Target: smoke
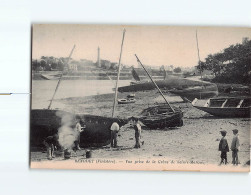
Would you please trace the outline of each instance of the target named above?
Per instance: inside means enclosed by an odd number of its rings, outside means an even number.
[[[59,142],[60,146],[64,148],[65,149],[72,149],[74,146],[74,141],[76,141],[78,139],[79,133],[76,129],[75,126],[76,124],[74,115],[61,111],[57,111],[56,115],[61,118],[61,126],[58,130]]]

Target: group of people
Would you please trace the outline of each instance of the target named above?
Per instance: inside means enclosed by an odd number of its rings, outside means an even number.
[[[140,148],[144,143],[144,141],[141,141],[141,126],[139,122],[138,118],[134,117],[130,117],[132,118],[129,118],[129,122],[133,124],[132,125],[135,131],[135,143],[136,141],[134,148]],[[122,126],[122,124],[120,120],[117,121],[119,122],[113,122],[110,129],[111,131],[111,147],[116,148],[117,146],[117,138],[120,130]]]
[[[237,165],[240,164],[238,157],[238,153],[240,149],[240,143],[238,135],[238,130],[236,129],[235,129],[231,131],[233,131],[233,133],[234,137],[233,137],[231,145],[232,155],[232,163],[233,165]],[[224,130],[220,132],[222,136],[222,137],[219,144],[219,151],[221,151],[221,160],[220,165],[224,163],[224,164],[228,164],[227,156],[227,152],[229,152],[229,148],[228,143],[226,137],[227,132]]]
[[[47,157],[50,161],[51,160],[55,157],[54,155],[54,151],[58,148],[60,147],[59,140],[59,136],[58,134],[54,134],[54,135],[46,137],[43,143],[46,147],[47,151]],[[119,132],[121,128],[124,124],[121,119],[116,122],[113,122],[110,128],[111,132],[111,147],[115,148],[118,146],[117,143],[117,139]],[[131,122],[135,131],[135,138],[136,142],[134,147],[137,148],[139,148],[145,143],[141,141],[141,126],[139,122],[138,118],[132,117],[129,120],[129,122]],[[83,125],[80,124],[80,119],[77,118],[75,122],[72,127],[74,130],[78,132],[78,135],[75,141],[74,142],[73,150],[78,151],[76,150],[81,150],[80,145],[79,147],[80,141],[80,134],[83,130],[84,132],[85,125],[81,124]]]
[[[54,134],[54,135],[46,137],[43,143],[45,145],[47,152],[47,159],[49,160],[53,160],[51,159],[55,158],[54,153],[55,150],[57,150],[57,148],[61,147],[59,143],[59,136],[58,134]],[[76,118],[75,122],[72,124],[72,128],[77,132],[77,136],[75,141],[74,142],[73,150],[78,151],[76,150],[81,150],[80,145],[79,147],[80,141],[80,133],[84,131],[85,126],[83,123],[81,126],[80,122],[80,118]]]
[[[54,134],[53,136],[48,136],[43,142],[43,143],[46,147],[47,151],[47,158],[51,161],[54,156],[54,152],[57,147],[60,147],[58,134]],[[219,150],[221,153],[220,158],[221,156],[221,160],[220,165],[223,164],[228,164],[227,156],[227,152],[229,152],[230,151],[226,137],[227,132],[224,130],[220,131],[222,137],[219,144]],[[240,163],[238,157],[238,153],[240,149],[240,143],[238,135],[238,130],[234,128],[233,133],[234,136],[231,143],[232,159],[232,163],[233,165],[237,165]],[[135,117],[130,117],[129,120],[133,127],[135,132],[135,143],[134,148],[140,148],[144,143],[144,141],[141,141],[142,136],[141,135],[141,126],[139,122],[139,119]],[[117,139],[119,132],[121,128],[124,124],[119,119],[117,122],[113,122],[110,128],[111,132],[111,147],[115,148],[118,146],[117,143]],[[76,119],[75,127],[74,125],[75,130],[79,132],[77,139],[75,140],[73,149],[76,150],[80,150],[79,144],[80,142],[80,134],[84,129],[84,127],[80,125],[80,120]]]

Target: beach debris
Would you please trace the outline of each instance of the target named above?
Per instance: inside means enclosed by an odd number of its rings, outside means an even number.
[[[237,126],[237,124],[232,122],[228,122],[231,124]]]

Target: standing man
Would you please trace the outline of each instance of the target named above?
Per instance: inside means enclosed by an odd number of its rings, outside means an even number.
[[[120,129],[120,127],[118,123],[117,122],[113,122],[113,124],[112,124],[110,129],[111,131],[111,147],[112,147],[116,148],[117,146],[117,135]]]
[[[224,164],[224,160],[225,160],[225,164],[229,163],[227,161],[227,152],[229,152],[229,148],[227,140],[225,137],[227,132],[225,131],[220,131],[220,132],[222,136],[222,137],[219,144],[219,151],[221,151],[221,159],[220,166],[223,162]]]
[[[239,164],[238,153],[239,149],[240,151],[240,146],[238,134],[238,130],[237,129],[233,129],[235,130],[232,130],[234,135],[231,145],[232,155],[232,163],[233,165],[237,165]]]
[[[80,121],[81,121],[80,118],[76,118],[76,122],[75,129],[74,129],[77,133],[77,138],[74,142],[75,146],[74,149],[77,150],[81,150],[80,145],[79,147],[80,143],[80,135],[82,131],[83,133],[85,126],[84,124],[83,127],[81,126]]]
[[[58,139],[59,141],[59,137],[58,134],[54,134],[53,136],[48,136],[43,142],[43,143],[46,147],[47,151],[47,156],[48,160],[53,160],[51,159],[55,157],[54,154],[54,150],[58,145],[59,147]]]

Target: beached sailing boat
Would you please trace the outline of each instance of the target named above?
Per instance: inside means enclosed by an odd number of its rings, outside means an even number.
[[[182,111],[178,108],[173,108],[169,103],[161,91],[158,86],[152,78],[139,59],[135,53],[136,58],[138,62],[143,68],[146,72],[150,79],[157,89],[165,101],[167,103],[155,105],[143,110],[140,114],[139,117],[140,121],[145,125],[151,129],[163,129],[167,127],[174,127],[181,126],[183,125],[183,121],[182,119],[183,115]]]
[[[114,104],[113,109],[112,116],[110,117],[101,116],[85,114],[80,114],[72,113],[61,110],[55,109],[50,109],[62,78],[63,71],[59,79],[55,90],[53,96],[47,109],[35,109],[31,110],[30,121],[30,146],[32,147],[43,146],[42,141],[48,136],[53,134],[58,133],[58,129],[63,125],[63,119],[67,118],[68,125],[74,127],[76,123],[76,118],[80,118],[80,124],[85,124],[85,130],[81,133],[80,138],[80,147],[97,146],[102,146],[110,144],[110,128],[113,122],[117,122],[122,125],[127,123],[127,119],[122,119],[114,118],[115,108],[116,103],[117,99],[117,90],[115,92]],[[125,29],[123,34],[119,64],[119,68],[117,82],[119,81],[120,63],[122,54],[122,50],[125,33]],[[75,44],[69,56],[67,65],[75,47]],[[117,83],[115,88],[117,89]]]

